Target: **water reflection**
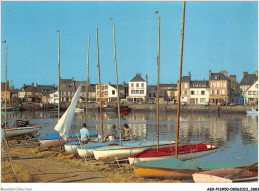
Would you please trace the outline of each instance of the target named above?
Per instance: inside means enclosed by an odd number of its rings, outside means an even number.
[[[219,115],[211,113],[181,113],[179,137],[181,143],[192,143],[206,141],[218,145],[222,151],[235,151],[239,154],[241,149],[246,153],[254,151],[252,158],[257,158],[258,128],[258,116],[250,116],[243,114],[221,114]],[[156,141],[156,112],[133,112],[121,117],[121,129],[124,123],[128,124],[132,130],[134,140],[143,140]],[[57,118],[51,118],[50,116],[51,112],[45,111],[38,112],[40,111],[32,112],[25,111],[21,112],[17,112],[7,113],[7,117],[9,125],[12,125],[15,120],[18,119],[30,120],[31,123],[40,125],[44,128],[39,133],[44,136],[54,131],[53,129],[57,122]],[[79,132],[82,123],[86,122],[91,133],[101,133],[100,128],[100,114],[96,111],[88,111],[88,113],[76,113],[71,128],[73,133]],[[176,112],[160,112],[160,132],[159,136],[161,140],[176,139]],[[103,121],[104,135],[109,130],[107,129],[113,125],[111,124],[118,124],[117,114],[113,113],[103,113]],[[4,116],[4,112],[1,115],[3,122]]]

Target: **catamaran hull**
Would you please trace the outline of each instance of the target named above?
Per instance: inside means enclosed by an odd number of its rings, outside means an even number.
[[[20,136],[31,134],[35,133],[41,129],[41,127],[37,126],[33,127],[23,127],[15,128],[7,129],[3,130],[3,135],[4,133],[5,138],[10,138]]]
[[[66,141],[63,139],[61,137],[59,142],[59,139],[42,140],[39,141],[40,147],[49,148],[59,147],[60,146],[60,141],[61,143],[61,145],[63,145],[70,142],[77,141],[78,141],[78,138],[76,137],[74,137],[70,138],[70,139]]]
[[[188,160],[197,158],[205,156],[216,152],[217,150],[218,149],[214,149],[212,150],[197,152],[183,154],[179,154],[178,157],[179,160]],[[149,157],[141,157],[143,158],[135,157],[137,158],[132,157],[128,157],[128,158],[130,165],[134,164],[135,163],[145,162],[148,161],[163,160],[171,158],[174,158],[174,155],[172,154],[168,156]]]
[[[192,178],[192,174],[196,172],[195,170],[191,170],[185,169],[181,170],[171,169],[150,168],[140,167],[133,167],[136,176],[144,178],[154,178],[171,179],[190,179]]]
[[[80,145],[79,142],[76,142],[72,144],[70,143],[68,143],[64,145],[65,151],[67,154],[77,154],[77,147]]]
[[[94,156],[93,151],[93,149],[83,149],[85,148],[81,149],[77,148],[77,152],[80,157],[90,158]]]
[[[150,146],[146,147],[132,148],[121,149],[107,150],[94,150],[94,156],[96,160],[102,160],[100,159],[111,160],[115,160],[115,158],[120,159],[127,159],[128,157],[129,156],[137,153],[147,149],[152,147]]]

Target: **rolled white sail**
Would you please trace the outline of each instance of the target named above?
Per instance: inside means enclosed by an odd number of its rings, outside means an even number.
[[[82,87],[82,85],[81,83],[77,90],[73,98],[69,107],[58,122],[55,127],[54,130],[56,130],[63,139],[66,140],[68,139],[69,131],[72,121],[73,120],[76,107],[79,97],[80,92]]]

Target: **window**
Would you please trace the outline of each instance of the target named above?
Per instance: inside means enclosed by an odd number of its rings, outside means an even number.
[[[112,95],[115,95],[115,90],[112,90]]]
[[[141,92],[138,90],[136,90],[136,94],[139,94]]]
[[[204,103],[202,104],[206,103],[206,98],[200,98],[200,103]]]
[[[105,89],[108,89],[108,86],[106,84]]]
[[[140,90],[140,94],[144,94],[144,90]]]
[[[184,94],[187,95],[187,91],[184,91]]]
[[[225,95],[225,90],[222,90],[222,94]]]
[[[222,83],[224,84],[221,86],[226,87],[226,83]]]
[[[216,83],[214,82],[212,82],[211,86],[214,87],[216,87]]]
[[[217,87],[220,87],[219,82],[217,82]]]
[[[184,87],[187,88],[188,88],[188,84],[184,84]]]
[[[258,88],[258,84],[257,85],[256,83],[255,88]]]
[[[139,87],[139,83],[136,83],[136,87]]]
[[[205,91],[201,91],[201,95],[205,95]]]
[[[211,90],[212,94],[214,94],[214,90]]]
[[[217,90],[217,94],[220,94],[220,90]]]
[[[105,91],[105,95],[108,95],[108,91]]]
[[[131,87],[134,87],[134,83],[131,83]]]
[[[253,93],[250,91],[248,91],[248,95],[251,95]]]
[[[135,90],[131,90],[131,94],[135,94]]]
[[[141,87],[143,88],[144,87],[144,83],[141,83]]]
[[[191,95],[194,95],[194,91],[191,91]]]

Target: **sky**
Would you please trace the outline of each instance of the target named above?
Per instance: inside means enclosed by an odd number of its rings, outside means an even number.
[[[161,16],[160,31],[160,83],[177,83],[179,76],[181,33],[183,2],[179,1],[144,1],[140,2],[134,1],[113,1],[109,2],[93,1],[82,1],[74,2],[70,1],[56,2],[49,1],[45,2],[29,1],[1,1],[1,39],[8,42],[1,45],[1,81],[5,82],[5,62],[6,46],[8,46],[8,71],[7,78],[18,90],[25,84],[36,83],[40,85],[48,85],[57,84],[58,78],[58,29],[61,36],[60,70],[62,79],[69,79],[73,77],[77,81],[86,80],[87,72],[88,35],[90,37],[89,72],[90,83],[98,84],[97,51],[97,40],[96,31],[98,28],[99,55],[101,76],[101,83],[105,84],[109,82],[116,83],[114,58],[113,34],[112,21],[115,25],[116,50],[118,70],[118,80],[120,84],[124,81],[128,83],[137,73],[141,73],[143,78],[148,74],[148,84],[157,84],[158,28],[158,16]],[[182,76],[187,75],[190,71],[192,80],[209,80],[209,70],[216,72],[226,70],[228,75],[237,75],[237,82],[241,81],[243,70],[253,74],[258,68],[258,1],[231,1],[227,2],[223,1],[186,1],[186,7],[184,37]],[[160,11],[156,15],[155,11]]]

